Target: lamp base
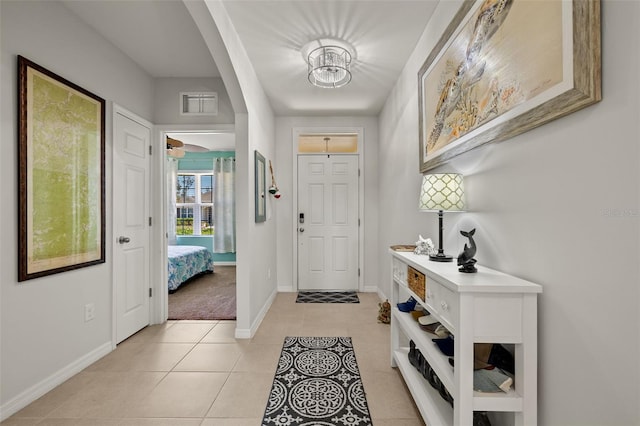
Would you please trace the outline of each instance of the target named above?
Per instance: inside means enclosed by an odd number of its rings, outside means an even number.
[[[453,259],[452,256],[447,255],[443,253],[439,253],[435,255],[430,255],[429,258],[431,261],[444,262],[452,262]]]

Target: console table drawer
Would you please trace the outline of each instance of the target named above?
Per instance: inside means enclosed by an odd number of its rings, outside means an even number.
[[[458,319],[459,302],[457,294],[436,281],[430,280],[427,288],[426,295],[426,299],[427,309],[435,313],[441,318],[443,325],[453,333],[455,333]]]
[[[399,260],[394,258],[393,261],[393,278],[397,280],[401,283],[406,286],[407,284],[407,268],[406,264]]]

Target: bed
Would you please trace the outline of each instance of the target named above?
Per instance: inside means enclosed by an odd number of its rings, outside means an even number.
[[[168,288],[169,292],[174,292],[186,281],[193,277],[203,273],[211,273],[214,269],[212,253],[206,248],[200,246],[170,245],[168,248]]]

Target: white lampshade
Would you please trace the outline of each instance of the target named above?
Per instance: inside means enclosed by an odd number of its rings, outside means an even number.
[[[447,173],[441,174],[432,174],[424,175],[423,178],[419,202],[419,211],[464,211],[465,207],[463,177],[461,174]]]

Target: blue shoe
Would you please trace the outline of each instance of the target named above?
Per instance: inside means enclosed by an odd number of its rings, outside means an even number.
[[[397,303],[397,305],[398,309],[402,312],[409,312],[413,311],[417,302],[413,297],[411,297],[405,302]]]

